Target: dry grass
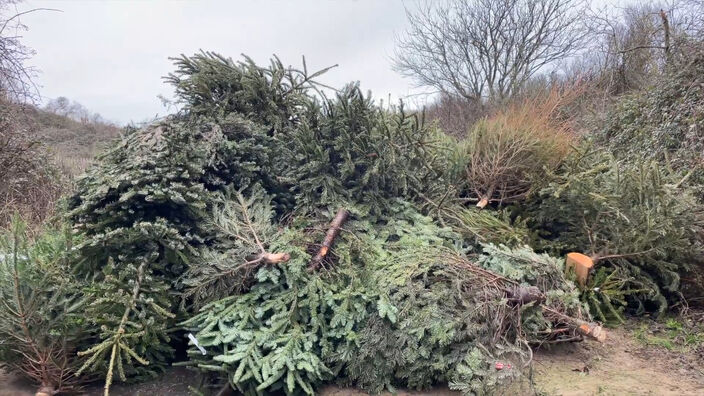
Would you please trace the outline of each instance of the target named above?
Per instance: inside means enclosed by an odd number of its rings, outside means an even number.
[[[121,128],[108,123],[87,121],[81,122],[68,117],[41,110],[33,109],[28,114],[29,122],[33,124],[37,137],[46,148],[55,163],[61,172],[71,178],[78,176],[93,162],[96,155],[107,145],[119,136]]]
[[[89,154],[83,154],[74,152],[66,148],[60,147],[57,149],[52,151],[53,157],[53,161],[61,172],[63,174],[72,179],[79,176],[91,165],[95,162],[95,156],[99,150],[97,148],[95,153]]]

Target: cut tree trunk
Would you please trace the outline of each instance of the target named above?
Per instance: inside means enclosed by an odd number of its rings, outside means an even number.
[[[335,217],[331,223],[324,239],[321,247],[315,257],[310,261],[309,270],[313,271],[319,268],[323,260],[328,253],[340,231],[342,225],[347,219],[350,213],[345,209],[340,207]]]
[[[259,258],[266,264],[277,264],[282,262],[286,262],[290,259],[290,255],[287,253],[262,253]]]
[[[578,284],[584,288],[588,280],[589,274],[595,264],[595,260],[590,257],[580,253],[573,252],[567,254],[565,267],[566,271],[574,271]]]
[[[606,330],[604,330],[602,326],[598,324],[585,321],[571,317],[544,305],[542,305],[543,312],[548,314],[545,316],[551,316],[559,322],[562,322],[579,334],[602,343],[605,341],[607,334]]]
[[[57,394],[58,392],[55,387],[51,386],[44,386],[44,385],[39,388],[35,394],[35,396],[53,396]]]

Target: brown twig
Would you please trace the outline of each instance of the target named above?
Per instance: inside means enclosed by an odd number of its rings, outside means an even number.
[[[604,256],[596,255],[592,258],[595,262],[600,260],[618,258],[623,258],[636,256],[646,254],[651,252],[655,250],[655,248],[651,248],[649,249],[637,252],[621,254],[605,255]]]
[[[309,265],[309,270],[313,271],[317,270],[320,266],[324,257],[328,254],[329,250],[332,246],[335,239],[339,233],[342,225],[347,220],[349,213],[345,208],[340,208],[335,217],[331,223],[324,239],[321,247],[315,257],[314,256]]]

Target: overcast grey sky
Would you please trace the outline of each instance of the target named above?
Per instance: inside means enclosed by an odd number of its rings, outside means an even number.
[[[412,82],[392,72],[390,58],[393,53],[394,34],[402,32],[406,25],[403,0],[352,0],[168,1],[158,0],[136,1],[67,1],[27,0],[19,9],[39,7],[56,8],[63,12],[38,12],[24,16],[22,20],[30,29],[24,33],[24,44],[37,50],[30,63],[41,70],[38,80],[44,100],[62,96],[77,101],[108,119],[122,123],[143,121],[166,113],[156,95],[171,96],[171,89],[160,79],[173,69],[168,58],[182,53],[191,54],[201,49],[214,51],[235,58],[244,52],[259,62],[267,62],[271,54],[277,54],[285,64],[300,65],[301,55],[305,55],[310,70],[338,63],[339,67],[325,74],[321,81],[333,86],[341,86],[346,82],[360,80],[364,90],[371,89],[375,98],[402,97],[412,93]],[[405,5],[414,6],[413,1],[405,0]]]

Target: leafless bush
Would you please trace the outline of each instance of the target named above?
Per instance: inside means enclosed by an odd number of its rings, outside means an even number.
[[[27,124],[22,121],[22,106],[10,103],[6,100],[0,100],[0,226],[7,224],[13,214],[18,212],[33,224],[37,224],[51,215],[62,189],[58,174],[38,142],[32,138],[32,133]]]
[[[579,87],[577,96],[573,98],[568,102],[562,103],[555,113],[568,113],[573,114],[581,111],[581,102],[588,91],[589,85],[580,74],[569,75],[569,79],[563,75],[552,74],[535,76],[527,81],[521,91],[511,98],[501,102],[475,101],[466,99],[457,95],[441,94],[437,100],[425,108],[426,117],[430,120],[435,121],[444,133],[459,138],[465,138],[476,123],[486,118],[490,118],[498,113],[520,105],[526,101],[531,101],[537,98],[550,96],[553,90],[563,90],[565,86]]]
[[[14,7],[20,0],[0,0],[0,95],[11,100],[23,102],[36,100],[38,94],[38,90],[32,79],[36,76],[36,70],[25,63],[35,52],[31,49],[20,43],[21,33],[27,27],[21,23],[20,18],[23,14],[34,11],[16,12]]]
[[[426,107],[425,112],[429,120],[436,121],[443,132],[449,135],[460,138],[465,136],[472,125],[487,115],[489,110],[487,105],[480,102],[471,100],[455,95],[445,94],[441,94],[437,101]]]

